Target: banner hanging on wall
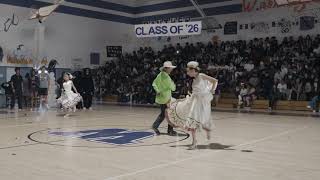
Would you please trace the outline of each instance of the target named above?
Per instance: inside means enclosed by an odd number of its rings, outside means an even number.
[[[108,46],[106,47],[107,51],[107,57],[120,57],[122,54],[122,46]]]
[[[237,34],[237,30],[238,26],[237,23],[238,25],[237,21],[234,21],[230,22],[226,22],[224,28],[224,34],[227,35],[232,35]]]
[[[202,26],[202,22],[200,21],[195,21],[193,22],[188,22],[174,23],[154,24],[145,24],[135,25],[135,32],[136,36],[140,38],[143,37],[149,37],[170,36],[180,36],[193,35],[197,35],[201,34]]]

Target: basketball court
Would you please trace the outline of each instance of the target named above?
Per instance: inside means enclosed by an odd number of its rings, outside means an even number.
[[[198,150],[187,150],[192,141],[188,134],[178,130],[180,136],[174,137],[165,135],[155,136],[150,127],[158,113],[158,108],[130,107],[108,105],[97,105],[93,111],[80,111],[67,118],[63,118],[63,114],[55,111],[43,112],[13,112],[1,110],[0,145],[0,179],[21,180],[19,179],[48,180],[54,179],[65,180],[77,179],[82,180],[106,180],[110,179],[139,180],[199,179],[203,180],[222,179],[253,180],[258,179],[262,180],[269,179],[293,180],[308,179],[313,180],[320,176],[320,142],[320,118],[308,116],[292,116],[242,113],[218,112],[213,112],[213,119],[215,126],[210,142],[206,140],[203,131],[199,137],[200,140]],[[166,133],[166,124],[163,122],[162,132]]]

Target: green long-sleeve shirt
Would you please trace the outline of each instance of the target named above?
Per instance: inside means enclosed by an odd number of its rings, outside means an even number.
[[[168,73],[164,72],[160,72],[154,81],[152,85],[157,94],[155,102],[158,104],[165,104],[169,102],[172,96],[172,91],[174,91],[176,90],[176,86],[170,77]]]

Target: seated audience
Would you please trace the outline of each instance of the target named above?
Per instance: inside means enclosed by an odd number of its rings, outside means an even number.
[[[169,43],[157,52],[150,47],[142,47],[138,50],[131,53],[124,54],[117,60],[109,61],[102,67],[100,67],[94,71],[94,81],[96,88],[96,94],[100,97],[119,94],[118,87],[126,87],[126,94],[131,94],[132,100],[136,103],[148,103],[153,104],[153,98],[155,94],[151,86],[152,82],[159,70],[159,68],[164,61],[169,60],[173,61],[178,67],[172,75],[174,80],[179,86],[175,95],[183,95],[184,87],[187,83],[184,70],[188,61],[198,61],[201,66],[202,71],[207,73],[218,79],[221,85],[219,91],[223,93],[232,93],[240,82],[249,83],[255,88],[255,94],[256,98],[291,100],[311,100],[315,95],[318,90],[318,83],[320,67],[320,54],[313,50],[318,48],[320,44],[320,35],[313,38],[305,37],[288,37],[281,40],[274,37],[268,37],[264,39],[260,39],[256,38],[249,41],[240,40],[235,41],[210,42],[205,44],[200,42],[195,44],[189,43],[173,45]],[[239,95],[241,89],[238,89],[237,96]],[[264,80],[268,75],[268,81]]]
[[[250,107],[255,99],[256,99],[256,91],[255,87],[250,84],[248,84],[248,93],[245,97],[246,102],[245,106]]]

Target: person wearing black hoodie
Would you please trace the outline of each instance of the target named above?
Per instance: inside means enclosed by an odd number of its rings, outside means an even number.
[[[81,84],[82,78],[82,72],[80,71],[75,71],[73,74],[74,78],[73,81],[74,85],[80,94],[82,94],[82,88]],[[83,102],[79,102],[76,107],[78,109],[83,109]],[[74,92],[76,93],[75,90]]]
[[[92,109],[92,100],[94,93],[94,82],[92,77],[91,72],[89,68],[85,68],[83,71],[83,75],[80,82],[81,94],[82,98],[83,96],[84,109]]]
[[[14,109],[15,104],[15,100],[17,97],[18,101],[18,105],[19,111],[22,110],[22,103],[23,83],[23,78],[20,73],[20,68],[18,67],[16,67],[15,70],[16,73],[15,74],[11,76],[11,80],[10,80],[13,93],[11,99],[11,109]]]
[[[57,81],[58,87],[57,98],[56,99],[60,98],[62,94],[63,90],[63,81],[64,83],[63,77],[66,72],[62,72],[60,79],[59,77]]]

